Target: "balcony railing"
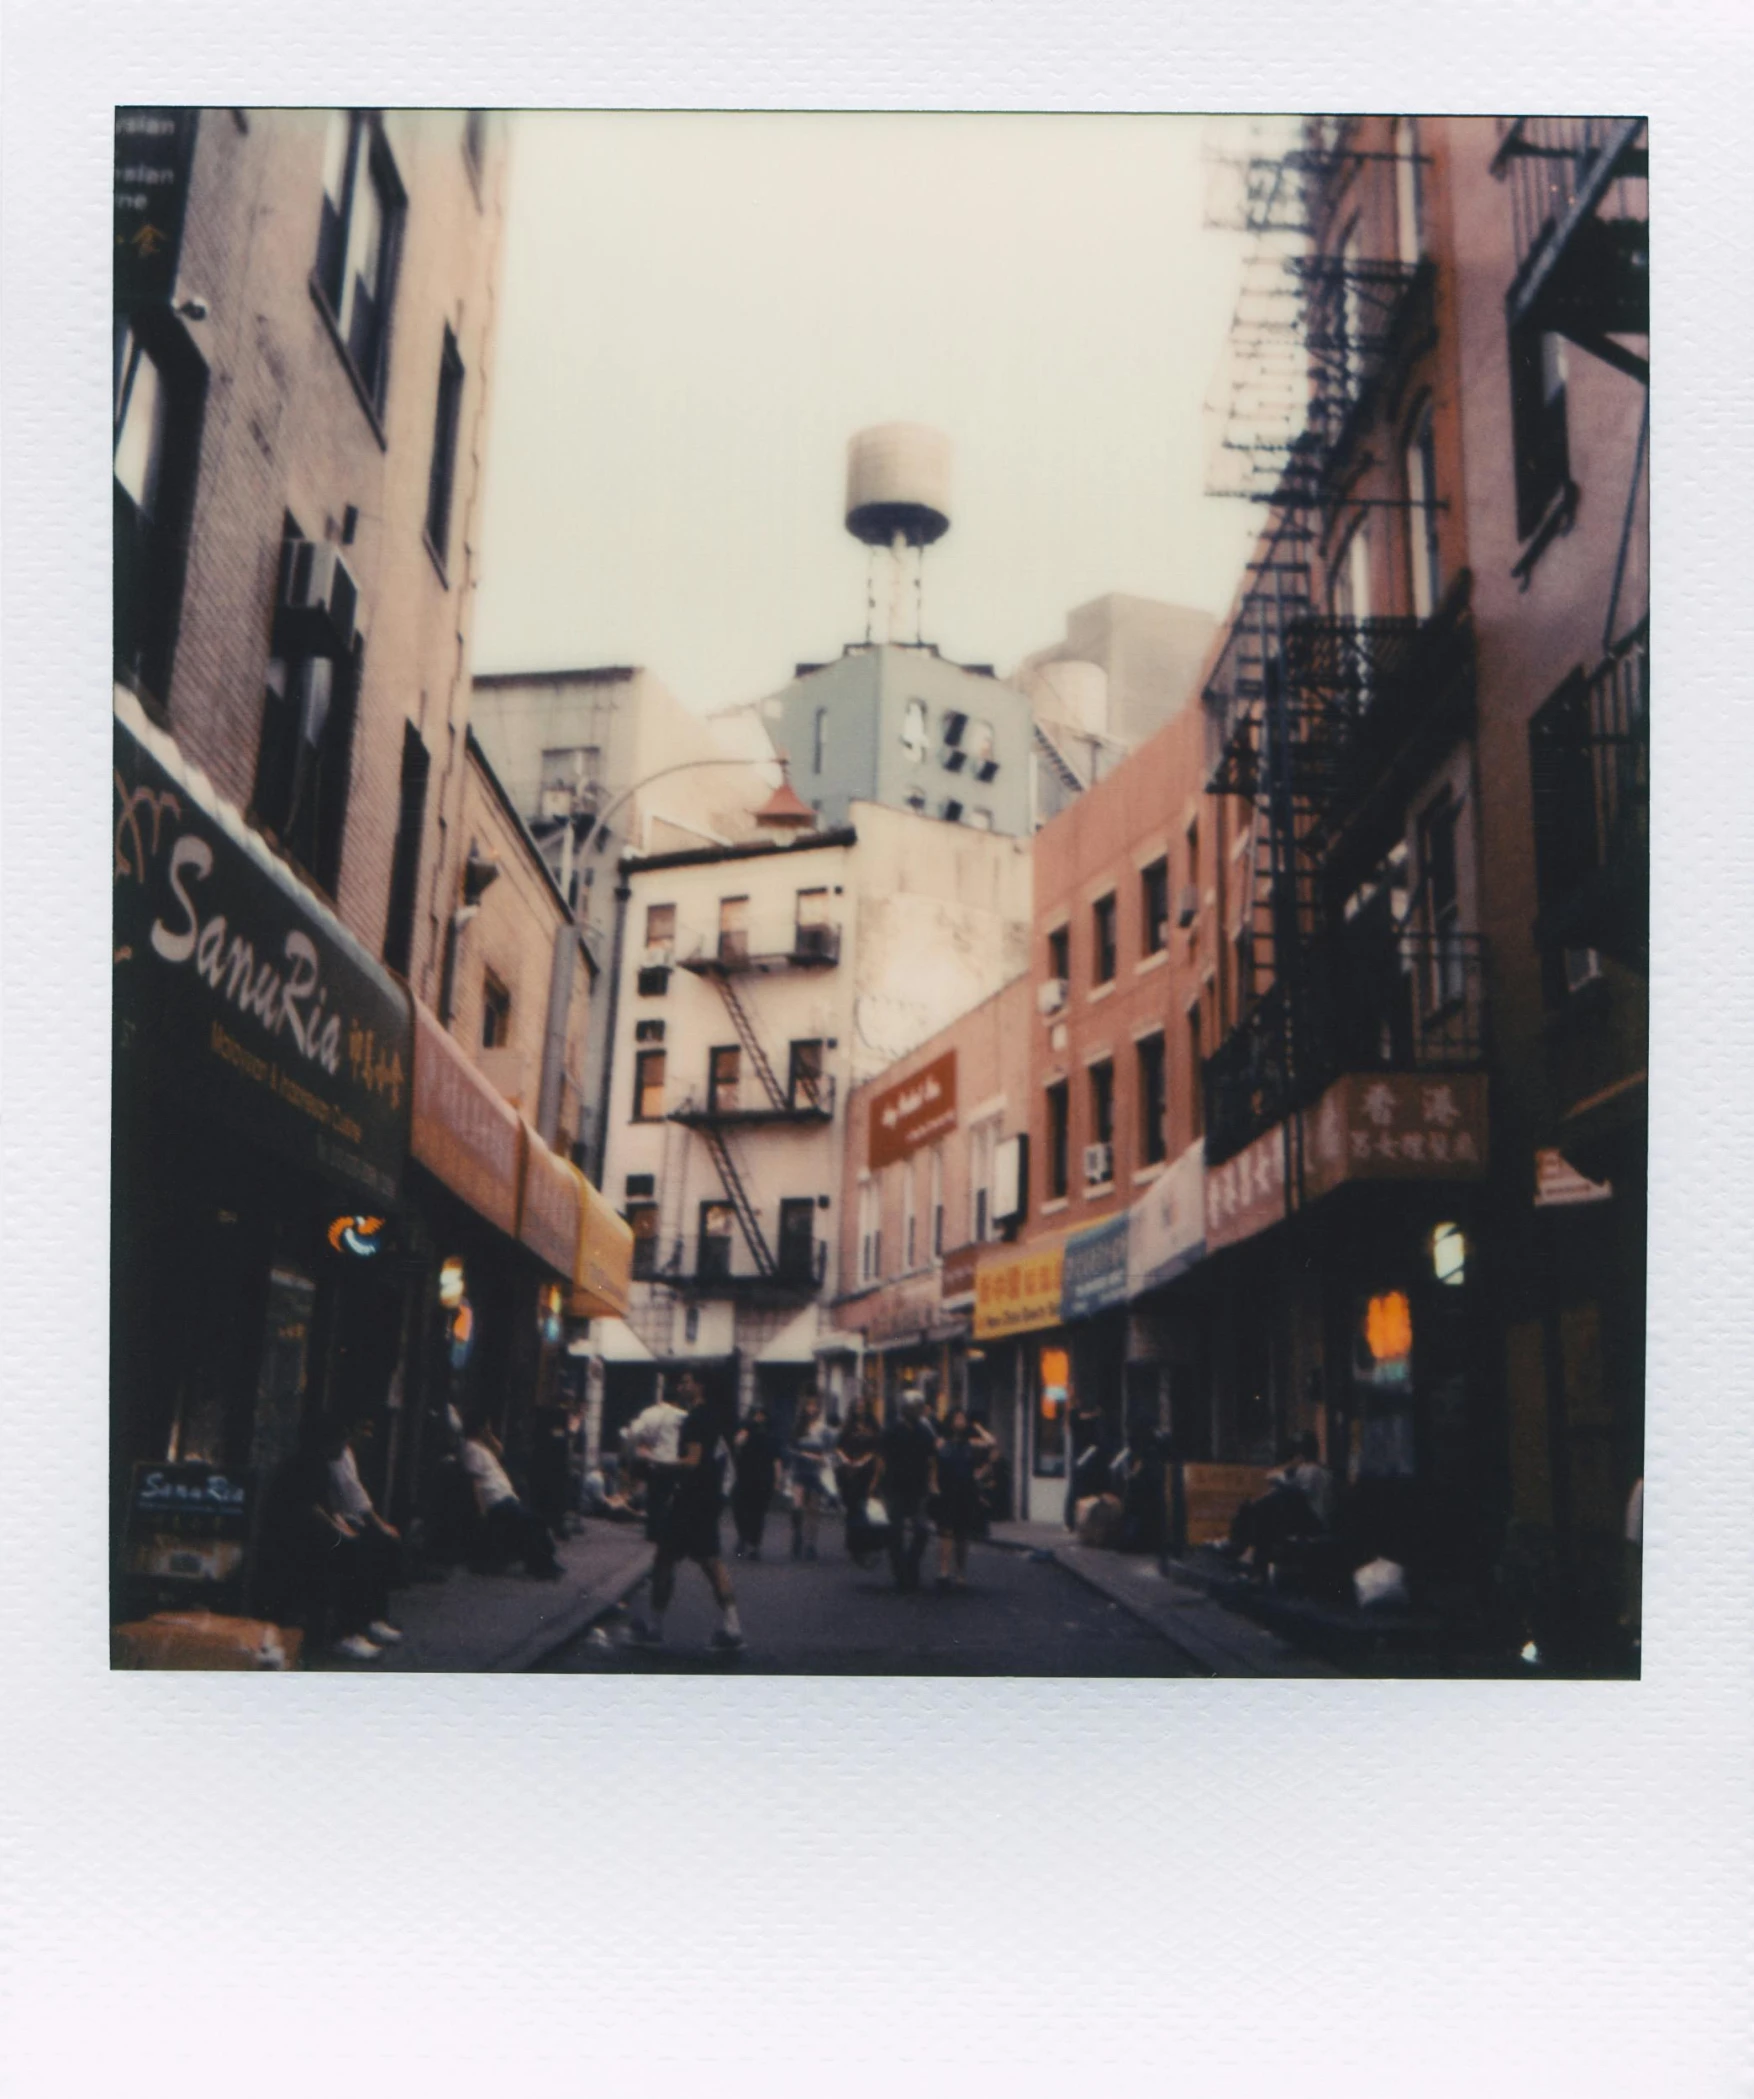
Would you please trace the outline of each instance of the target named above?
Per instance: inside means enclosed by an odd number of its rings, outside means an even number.
[[[758,1084],[744,1083],[710,1089],[703,1098],[690,1093],[670,1114],[668,1119],[689,1127],[719,1126],[742,1127],[779,1124],[808,1124],[832,1122],[836,1103],[836,1077],[831,1074],[795,1078],[781,1102],[772,1101]]]
[[[1275,983],[1203,1066],[1208,1160],[1219,1164],[1299,1108],[1308,1107],[1342,1072],[1473,1069],[1485,1060],[1486,1030],[1484,951],[1480,936],[1451,931],[1405,932],[1365,944],[1342,939],[1302,957],[1299,970]]]
[[[779,921],[745,929],[723,929],[715,937],[698,939],[689,953],[681,957],[677,965],[698,975],[764,974],[792,968],[825,968],[839,963],[841,928],[834,924]]]
[[[1506,300],[1511,322],[1586,334],[1648,332],[1648,154],[1644,121],[1636,118],[1524,116],[1511,123],[1494,160],[1495,172],[1508,183],[1517,268]]]
[[[807,1246],[781,1244],[770,1272],[733,1265],[737,1242],[713,1239],[690,1242],[678,1239],[671,1246],[668,1260],[654,1270],[654,1280],[684,1295],[759,1303],[786,1303],[815,1294],[825,1281],[829,1248],[827,1241],[812,1239]],[[695,1258],[686,1266],[691,1249]]]
[[[1594,947],[1641,971],[1648,965],[1649,814],[1649,640],[1646,620],[1587,675],[1578,671],[1538,710],[1529,726],[1540,913],[1536,935],[1546,949]]]

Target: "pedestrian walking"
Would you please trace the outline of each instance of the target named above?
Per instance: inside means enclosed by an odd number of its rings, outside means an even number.
[[[862,1397],[854,1402],[837,1440],[837,1485],[846,1514],[846,1525],[849,1539],[868,1526],[867,1507],[878,1465],[880,1432],[875,1412],[869,1400]]]
[[[669,1390],[665,1390],[629,1424],[624,1433],[626,1451],[633,1466],[644,1476],[646,1538],[657,1545],[676,1482],[681,1430],[688,1411]],[[684,1371],[676,1381],[679,1390],[685,1383],[699,1389],[690,1372]]]
[[[1101,1492],[1107,1467],[1104,1420],[1099,1404],[1081,1396],[1075,1400],[1068,1422],[1067,1489],[1064,1516],[1065,1527],[1070,1533],[1077,1531],[1077,1502],[1084,1497]]]
[[[736,1557],[759,1560],[767,1512],[783,1476],[781,1448],[771,1429],[765,1407],[756,1401],[736,1432],[732,1444],[733,1481],[732,1508],[737,1537]]]
[[[817,1542],[824,1499],[824,1465],[833,1457],[836,1435],[824,1419],[820,1399],[812,1390],[801,1397],[793,1425],[789,1447],[792,1482],[792,1559],[817,1560]]]
[[[965,1586],[968,1544],[984,1523],[982,1493],[997,1445],[984,1429],[976,1427],[965,1409],[957,1408],[950,1415],[944,1436],[937,1446],[932,1467],[931,1503],[939,1540],[937,1589],[941,1592]]]
[[[898,1418],[885,1429],[879,1442],[879,1464],[873,1490],[882,1495],[889,1518],[889,1554],[897,1591],[917,1589],[920,1566],[929,1536],[927,1505],[938,1439],[925,1417],[923,1395],[911,1387],[902,1397]]]
[[[677,1382],[677,1396],[688,1405],[678,1437],[677,1457],[651,1573],[652,1619],[635,1623],[632,1636],[638,1645],[655,1646],[662,1644],[664,1616],[674,1595],[676,1567],[688,1559],[701,1566],[723,1617],[709,1644],[716,1649],[734,1651],[745,1645],[733,1588],[719,1548],[719,1517],[723,1499],[719,1453],[724,1431],[719,1409],[706,1398],[695,1374],[684,1370]]]

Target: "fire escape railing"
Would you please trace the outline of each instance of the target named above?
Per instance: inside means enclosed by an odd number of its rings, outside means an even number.
[[[1331,1082],[1345,1072],[1476,1069],[1484,1060],[1486,1045],[1485,956],[1481,936],[1446,929],[1396,932],[1379,946],[1356,947],[1341,934],[1303,953],[1298,971],[1275,982],[1203,1066],[1207,1158],[1218,1164],[1299,1109],[1311,1106]]]
[[[1649,376],[1647,363],[1604,341],[1609,334],[1648,334],[1648,151],[1642,118],[1523,116],[1511,123],[1494,159],[1494,172],[1509,185],[1516,270],[1505,300],[1510,324],[1560,332],[1640,376]]]
[[[1532,717],[1529,730],[1540,912],[1535,933],[1544,950],[1591,946],[1638,970],[1648,969],[1649,809],[1649,620],[1630,632],[1590,673],[1575,672]]]

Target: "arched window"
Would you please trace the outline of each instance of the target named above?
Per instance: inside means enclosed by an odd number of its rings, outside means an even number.
[[[1416,119],[1402,116],[1395,119],[1392,146],[1395,174],[1397,256],[1401,263],[1410,267],[1421,261],[1424,249],[1423,204],[1418,126]]]
[[[1434,434],[1430,399],[1421,402],[1410,425],[1405,451],[1409,570],[1412,610],[1420,620],[1431,618],[1442,595],[1442,585],[1437,530],[1437,503]]]

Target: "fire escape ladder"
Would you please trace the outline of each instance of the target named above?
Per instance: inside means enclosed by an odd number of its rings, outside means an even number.
[[[771,1279],[775,1273],[774,1257],[765,1239],[758,1216],[723,1131],[709,1124],[701,1130],[759,1273],[765,1279]]]
[[[730,975],[722,970],[715,973],[715,979],[743,1049],[757,1072],[770,1103],[776,1110],[787,1107],[787,1099],[743,1002]]]

